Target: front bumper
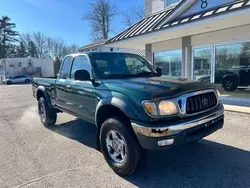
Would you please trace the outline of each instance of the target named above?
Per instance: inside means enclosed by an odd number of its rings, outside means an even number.
[[[224,109],[221,103],[216,109],[203,115],[198,117],[194,117],[191,119],[182,119],[178,121],[170,122],[165,122],[159,125],[154,126],[140,122],[132,121],[132,125],[134,132],[135,132],[140,143],[143,148],[153,150],[159,150],[166,149],[186,143],[192,141],[198,140],[210,134],[223,127],[224,121]],[[172,140],[174,141],[170,144],[168,144],[160,147],[158,142],[163,140]]]

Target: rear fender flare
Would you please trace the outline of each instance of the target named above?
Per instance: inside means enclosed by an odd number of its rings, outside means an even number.
[[[44,86],[40,86],[37,88],[36,97],[37,97],[38,92],[42,92],[45,99],[47,103],[50,108],[53,108],[51,103],[50,98]],[[38,98],[37,99],[38,101]]]

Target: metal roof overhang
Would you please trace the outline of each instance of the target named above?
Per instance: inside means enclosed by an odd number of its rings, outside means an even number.
[[[131,48],[131,47],[140,49],[145,48],[145,44],[155,43],[158,42],[177,38],[205,33],[214,31],[226,29],[250,24],[250,8],[247,8],[233,11],[200,19],[182,24],[176,24],[172,23],[171,27],[167,27],[157,30],[143,34],[124,39],[125,40],[119,40],[107,44],[110,46],[126,48]]]

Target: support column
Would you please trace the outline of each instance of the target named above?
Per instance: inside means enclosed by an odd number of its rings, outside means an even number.
[[[145,45],[146,59],[153,64],[153,57],[152,48],[152,44],[147,44]]]
[[[184,36],[186,37],[182,37],[182,74],[185,78],[189,78],[190,79],[192,75],[192,51],[191,40],[191,36]]]

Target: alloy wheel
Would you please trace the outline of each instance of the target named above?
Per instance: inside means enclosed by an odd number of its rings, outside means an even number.
[[[125,160],[127,156],[127,146],[124,137],[120,135],[117,131],[112,130],[108,132],[106,139],[106,146],[108,150],[108,153],[112,160],[117,163],[123,163]]]

